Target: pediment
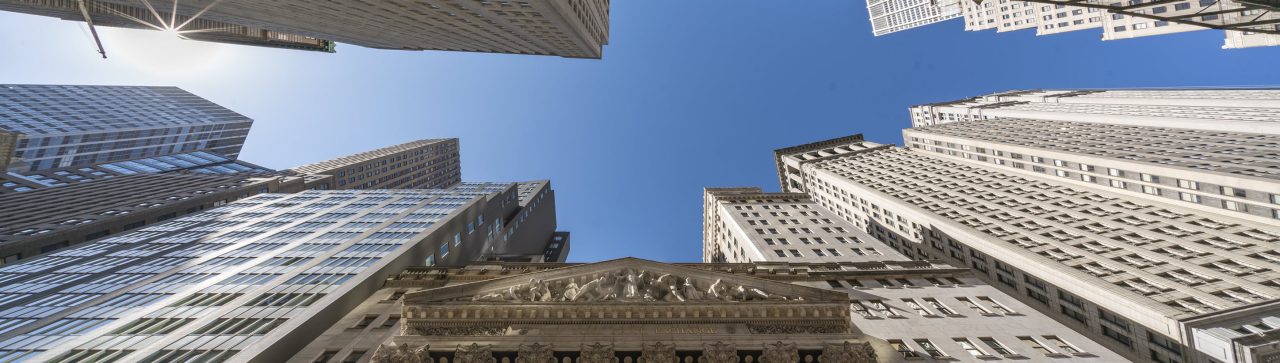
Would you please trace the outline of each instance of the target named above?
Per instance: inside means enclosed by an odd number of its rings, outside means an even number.
[[[405,301],[405,306],[446,303],[524,304],[629,303],[737,303],[803,301],[809,303],[833,302],[848,303],[849,297],[846,293],[735,274],[670,264],[635,258],[623,258],[608,261],[567,267],[427,290],[408,294]]]

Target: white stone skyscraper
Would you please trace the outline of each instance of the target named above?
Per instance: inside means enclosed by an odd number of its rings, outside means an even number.
[[[1023,90],[1001,92],[972,98],[914,106],[910,109],[912,126],[916,127],[962,121],[998,118],[1024,118],[1046,120],[1119,124],[1123,125],[1186,128],[1219,131],[1280,134],[1280,89],[1243,89],[1205,88],[1199,89]]]
[[[926,126],[903,131],[906,148],[871,145],[854,136],[779,150],[779,175],[785,192],[808,194],[824,207],[910,257],[941,260],[975,270],[980,278],[1132,360],[1143,362],[1259,362],[1278,353],[1273,336],[1280,327],[1280,255],[1275,252],[1280,239],[1280,135],[1240,130],[1275,130],[1274,113],[1267,113],[1273,91],[1154,90],[1150,91],[1039,91],[996,95],[953,104],[937,104],[913,108],[913,121]]]
[[[96,164],[197,151],[209,151],[234,160],[238,155],[254,120],[175,87],[48,85],[0,85],[0,153],[0,169],[31,171]]]
[[[1112,362],[1120,360],[1120,356],[974,276],[973,271],[936,261],[913,261],[846,220],[821,206],[818,201],[803,193],[769,193],[753,187],[743,188],[707,188],[704,192],[704,214],[703,263],[749,264],[761,269],[807,264],[823,267],[806,275],[822,280],[820,286],[848,293],[851,300],[851,321],[862,333],[889,342],[900,358],[979,363],[991,359],[1060,360],[1074,362]],[[854,271],[878,271],[867,278],[841,278],[836,275]],[[833,152],[826,157],[838,157],[839,153]]]
[[[957,2],[934,4],[917,1],[890,7],[895,10],[919,9],[900,16],[887,18],[899,21],[877,23],[876,19],[892,11],[870,12],[875,35],[956,18],[951,9],[955,9],[964,19],[966,31],[977,31],[995,29],[998,33],[1035,28],[1037,36],[1091,29],[1101,29],[1101,40],[1116,40],[1185,32],[1215,29],[1223,30],[1225,34],[1222,48],[1229,49],[1280,45],[1280,18],[1276,4],[1256,1],[1210,0],[1129,1],[1013,0],[974,1],[962,0]],[[932,14],[947,14],[952,16],[937,17]],[[875,0],[868,0],[869,10]]]
[[[960,4],[958,0],[867,0],[867,7],[874,36],[879,36],[952,19],[961,16]]]
[[[315,0],[262,1],[256,0],[200,0],[174,1],[171,7],[130,0],[97,0],[87,10],[97,23],[138,28],[176,29],[181,34],[197,40],[332,52],[334,41],[374,48],[402,50],[439,50],[558,56],[574,58],[601,58],[609,36],[609,0],[472,1],[444,0],[393,1]],[[0,9],[80,21],[84,19],[75,1],[0,0]]]

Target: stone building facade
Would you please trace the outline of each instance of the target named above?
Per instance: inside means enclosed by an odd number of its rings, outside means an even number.
[[[1140,173],[1157,173],[1169,182],[1210,175],[1213,171],[1188,172],[1173,163],[1153,166],[1138,159],[1090,155],[1087,149],[1107,143],[1107,138],[1062,139],[1061,146],[1077,153],[1070,153],[1035,138],[1036,133],[1022,130],[1019,137],[1027,150],[1004,148],[1012,144],[967,144],[960,138],[934,141],[932,137],[953,136],[957,134],[929,129],[951,130],[1020,121],[980,120],[907,131],[909,149],[890,147],[869,148],[857,137],[847,137],[780,150],[779,174],[786,192],[807,193],[822,206],[914,259],[937,259],[973,269],[981,279],[1132,360],[1148,362],[1201,362],[1258,361],[1273,354],[1271,346],[1244,338],[1272,332],[1271,322],[1280,311],[1280,277],[1271,247],[1280,240],[1280,232],[1271,216],[1246,214],[1148,195],[1094,181],[1078,182],[1079,162],[1095,168],[1082,171],[1116,174],[1106,169],[1137,167],[1119,174],[1141,179]],[[1277,192],[1264,178],[1236,184],[1226,175],[1197,181],[1249,190],[1245,196]],[[1056,161],[1047,152],[1069,165],[1072,178],[1034,170],[1033,165],[1049,168]],[[999,131],[969,138],[973,140],[1005,137]],[[1127,150],[1150,144],[1131,140]],[[1169,152],[1191,149],[1174,145]],[[1118,138],[1134,133],[1112,132]],[[858,152],[836,152],[842,148]]]
[[[1136,126],[1179,128],[1213,131],[1280,134],[1280,89],[1121,89],[1099,90],[1024,90],[1010,91],[959,100],[914,106],[910,110],[912,126],[917,127],[962,121],[985,120],[997,118],[1015,118],[1057,121],[1103,123]]]

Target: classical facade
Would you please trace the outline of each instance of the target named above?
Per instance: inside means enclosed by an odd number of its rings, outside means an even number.
[[[33,171],[104,163],[206,150],[233,160],[238,156],[253,120],[175,87],[44,85],[0,85],[0,141],[0,151],[11,151],[0,158],[0,167],[9,170]]]
[[[288,169],[287,173],[308,176],[308,188],[321,190],[380,189],[434,189],[447,188],[461,182],[461,171],[459,139],[430,139],[418,140],[309,164]]]
[[[329,52],[334,52],[334,41],[374,48],[404,50],[440,50],[558,56],[576,58],[600,58],[609,35],[609,0],[469,1],[444,0],[365,2],[352,0],[336,1],[297,0],[264,2],[255,0],[199,0],[174,2],[173,6],[152,6],[132,0],[98,0],[89,2],[86,11],[96,24],[135,28],[175,29],[184,36],[196,40]],[[76,21],[85,21],[77,0],[0,0],[0,10],[56,17]]]
[[[856,135],[779,150],[779,174],[785,192],[808,194],[822,206],[914,259],[934,258],[973,269],[981,279],[1134,361],[1197,362],[1262,361],[1272,355],[1273,320],[1280,315],[1280,266],[1272,248],[1280,233],[1272,216],[1215,206],[1222,200],[1249,204],[1253,210],[1271,208],[1269,199],[1280,193],[1268,177],[1231,171],[1275,169],[1265,162],[1250,166],[1253,145],[1264,153],[1277,150],[1270,134],[1241,134],[1229,143],[1241,145],[1242,154],[1228,158],[1205,157],[1204,163],[1181,165],[1178,152],[1213,149],[1213,142],[1180,144],[1171,129],[1128,127],[1109,129],[1097,124],[995,119],[984,119],[906,131],[909,149],[869,145]],[[1215,203],[1166,198],[1163,193],[1200,193]],[[1146,146],[1162,148],[1163,158],[1143,159]],[[1101,132],[1077,138],[1075,132],[1097,126]],[[1160,196],[1142,192],[1142,186],[1161,189]],[[1110,140],[1137,137],[1109,148]],[[970,134],[970,127],[982,127],[986,135]],[[1226,169],[1209,167],[1216,161],[1226,163]],[[1182,130],[1188,135],[1199,135],[1196,130]]]
[[[1053,360],[1068,362],[1115,362],[1121,358],[1069,330],[1039,327],[1038,333],[1021,333],[1038,329],[1026,326],[1053,322],[1042,316],[1015,312],[1026,308],[1007,298],[986,314],[1008,315],[1007,326],[977,326],[973,330],[950,329],[956,335],[945,340],[925,338],[926,331],[976,317],[976,310],[951,311],[949,317],[913,310],[896,300],[884,305],[895,289],[855,288],[853,284],[906,275],[926,285],[926,279],[956,279],[960,285],[939,286],[937,297],[967,293],[972,281],[965,270],[925,261],[834,263],[669,264],[630,258],[587,264],[547,264],[489,263],[450,268],[413,267],[388,279],[383,290],[332,327],[288,362],[495,362],[499,361],[622,362],[858,362],[951,361],[978,362],[991,359]],[[919,326],[886,336],[878,326]],[[959,305],[961,300],[949,297],[947,304]]]
[[[910,111],[913,128],[960,121],[987,120],[995,118],[1015,118],[1078,122],[1104,123],[1134,126],[1162,127],[1232,132],[1280,134],[1280,89],[1209,89],[1036,90],[1009,91],[959,100],[913,106]]]

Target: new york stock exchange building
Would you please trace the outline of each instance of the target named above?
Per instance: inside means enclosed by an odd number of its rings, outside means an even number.
[[[671,264],[631,258],[585,264],[491,262],[462,267],[411,267],[389,278],[379,290],[298,352],[289,362],[460,363],[824,363],[1018,360],[1107,363],[1124,359],[1012,299],[991,297],[1007,296],[969,276],[967,270],[928,261],[817,263],[703,263]]]

